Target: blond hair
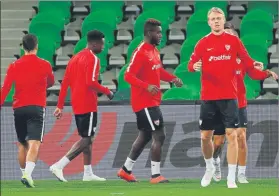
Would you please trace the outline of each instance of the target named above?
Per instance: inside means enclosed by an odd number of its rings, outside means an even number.
[[[212,7],[208,12],[207,17],[209,17],[209,15],[213,12],[219,13],[225,16],[224,11],[221,9],[217,7]]]

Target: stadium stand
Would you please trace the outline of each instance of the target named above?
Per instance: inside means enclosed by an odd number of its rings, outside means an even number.
[[[228,20],[235,25],[245,46],[253,58],[264,63],[265,67],[274,71],[278,74],[278,52],[277,48],[278,40],[278,2],[250,2],[244,1],[230,2],[226,1],[200,2],[189,1],[157,2],[124,1],[114,2],[81,1],[33,2],[29,1],[19,2],[7,1],[2,2],[1,33],[1,84],[6,72],[7,66],[23,54],[19,44],[23,35],[28,32],[36,34],[39,38],[39,50],[38,55],[51,63],[57,80],[55,86],[48,90],[48,101],[56,101],[59,94],[60,84],[63,77],[64,71],[71,56],[83,49],[86,45],[85,35],[89,30],[98,29],[106,35],[106,48],[99,56],[102,68],[99,79],[102,84],[115,91],[119,90],[114,100],[129,99],[130,93],[129,86],[124,80],[123,75],[133,51],[142,40],[143,24],[146,19],[152,17],[162,21],[163,35],[163,41],[158,48],[161,53],[161,58],[166,69],[182,78],[186,85],[182,90],[174,88],[168,83],[162,82],[162,88],[165,93],[162,99],[198,99],[200,87],[199,74],[188,73],[186,65],[198,39],[207,34],[209,30],[206,19],[207,10],[213,6],[217,6],[223,9]],[[278,82],[268,79],[261,82],[252,80],[246,76],[247,99],[278,99]],[[6,101],[11,101],[13,92],[12,90]],[[106,96],[100,96],[99,100],[107,100]]]

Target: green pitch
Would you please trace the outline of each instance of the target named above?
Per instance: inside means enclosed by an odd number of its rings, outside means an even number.
[[[213,182],[209,187],[201,188],[199,180],[173,180],[168,184],[163,184],[151,185],[146,181],[131,184],[120,180],[110,180],[106,182],[93,182],[71,181],[67,183],[61,183],[57,181],[49,181],[39,180],[35,181],[36,185],[36,188],[30,189],[23,186],[20,181],[1,181],[1,196],[75,196],[150,196],[278,196],[278,179],[264,179],[258,180],[254,179],[250,179],[250,184],[238,184],[239,188],[237,189],[227,189],[225,180],[219,183]]]

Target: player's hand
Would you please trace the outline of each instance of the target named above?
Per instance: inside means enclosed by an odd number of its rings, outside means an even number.
[[[200,71],[202,66],[202,62],[200,61],[198,62],[193,65],[193,69],[196,71]]]
[[[265,70],[268,72],[269,77],[271,77],[275,80],[278,80],[278,75],[274,72],[269,70]]]
[[[108,100],[112,100],[114,96],[114,94],[111,90],[110,92],[111,93],[106,96],[110,99]]]
[[[256,69],[263,70],[264,67],[262,62],[255,61],[254,64],[254,66]]]
[[[53,114],[57,119],[60,119],[62,116],[62,109],[56,108]]]
[[[176,87],[182,87],[183,85],[183,83],[181,79],[180,78],[176,78],[171,81],[175,84]]]
[[[160,90],[157,86],[153,85],[148,85],[147,91],[148,90],[152,95],[156,95]]]

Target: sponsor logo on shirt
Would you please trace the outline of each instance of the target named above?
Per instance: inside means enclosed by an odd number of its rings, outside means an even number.
[[[218,56],[210,56],[209,59],[210,63],[212,61],[217,61],[230,60],[231,58],[231,56],[229,55],[222,55]]]
[[[154,65],[152,66],[152,70],[155,70],[160,68],[161,66],[161,64],[157,64],[159,65]]]

